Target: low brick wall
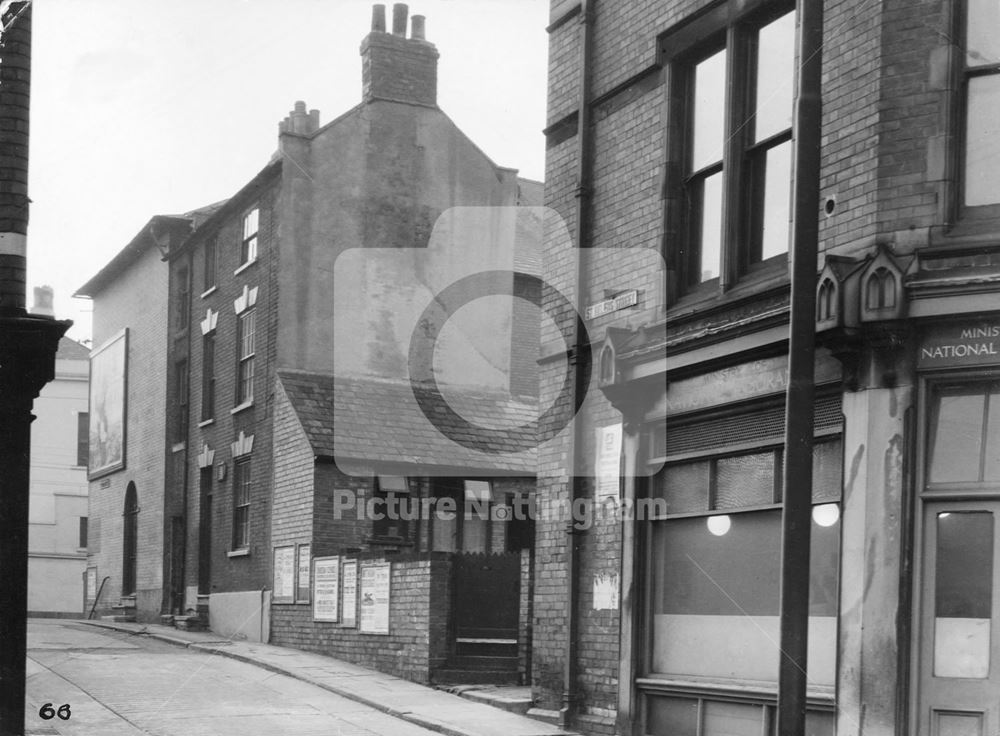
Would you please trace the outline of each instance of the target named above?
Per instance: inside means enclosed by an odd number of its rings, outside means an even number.
[[[372,558],[364,557],[359,560],[359,568],[382,562],[391,562],[389,625],[389,635],[362,633],[355,627],[346,627],[338,623],[313,621],[311,604],[273,604],[271,618],[271,643],[324,654],[346,661],[372,667],[380,671],[422,683],[429,683],[432,669],[443,664],[447,657],[451,567],[450,557],[442,552]]]

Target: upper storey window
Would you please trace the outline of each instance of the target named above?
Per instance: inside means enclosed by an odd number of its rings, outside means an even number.
[[[737,16],[736,6],[725,5],[665,37],[661,44],[670,76],[669,170],[681,173],[668,182],[667,261],[672,264],[683,292],[708,281],[728,286],[758,263],[787,254],[789,238],[792,126],[795,56],[795,13],[785,6],[759,9],[749,16]]]
[[[995,0],[969,0],[966,21],[964,68],[964,83],[966,95],[963,204],[967,207],[1000,204],[1000,117],[997,113],[1000,108],[1000,7]]]
[[[255,207],[243,217],[242,235],[240,255],[240,262],[242,266],[256,261],[258,248],[259,209]]]

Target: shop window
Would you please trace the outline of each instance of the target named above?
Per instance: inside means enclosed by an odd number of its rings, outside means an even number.
[[[681,288],[690,290],[700,284],[720,280],[725,287],[758,263],[787,256],[789,237],[795,44],[795,14],[788,5],[772,6],[745,18],[737,15],[744,10],[736,2],[724,4],[661,40],[661,47],[670,72],[670,156],[683,176],[668,182],[668,231],[678,233],[679,252],[667,254],[667,260],[679,274]]]
[[[232,550],[240,550],[249,548],[249,526],[251,495],[251,466],[249,457],[235,461],[233,467],[233,523]]]
[[[940,386],[934,390],[931,405],[931,421],[928,458],[928,481],[930,485],[993,483],[1000,481],[1000,384],[975,383],[958,386]]]
[[[652,524],[650,580],[652,645],[647,668],[650,675],[713,681],[722,686],[748,682],[777,684],[779,628],[783,447],[762,437],[759,448],[726,452],[725,447],[706,457],[688,457],[667,463],[654,480],[653,494],[666,501],[666,515]],[[832,687],[835,675],[842,447],[839,438],[817,438],[813,451],[813,508],[810,551],[809,666],[811,684]],[[728,709],[713,700],[660,699],[649,696],[650,733],[760,733],[765,705],[747,705]],[[704,431],[726,431],[714,419],[701,425],[673,430],[686,437]],[[694,716],[698,729],[684,726]]]
[[[964,207],[977,207],[1000,204],[1000,168],[996,165],[1000,156],[1000,120],[996,113],[1000,106],[1000,8],[994,0],[968,0],[965,22],[965,49],[963,69],[965,97],[963,200]]]
[[[246,265],[251,263],[257,260],[258,246],[259,212],[259,208],[254,208],[244,216],[242,226],[242,235],[240,249],[240,265]]]

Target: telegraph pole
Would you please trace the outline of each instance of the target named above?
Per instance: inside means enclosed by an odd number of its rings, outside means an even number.
[[[0,16],[0,240],[0,469],[0,583],[4,587],[0,600],[0,736],[24,736],[25,680],[28,569],[28,530],[30,431],[33,401],[45,383],[52,380],[59,339],[72,323],[26,313],[26,241],[29,201],[27,192],[31,45],[31,2],[12,2]]]
[[[782,524],[779,687],[778,692],[778,736],[800,736],[804,733],[807,701],[807,662],[812,492],[812,459],[814,424],[815,287],[817,270],[821,123],[821,58],[823,19],[823,0],[798,0],[798,48],[799,62],[795,117],[792,265],[789,346],[789,376],[786,397],[784,489]]]

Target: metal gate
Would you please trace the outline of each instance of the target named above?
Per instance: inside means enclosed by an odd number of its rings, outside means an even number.
[[[496,554],[480,553],[459,553],[454,556],[453,619],[456,644],[501,645],[517,645],[520,603],[520,552]]]

